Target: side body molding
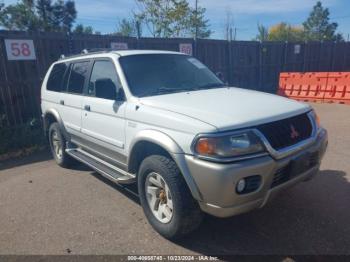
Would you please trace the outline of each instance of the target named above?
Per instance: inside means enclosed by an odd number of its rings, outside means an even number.
[[[176,163],[180,170],[194,198],[199,201],[202,201],[202,196],[192,176],[191,175],[185,159],[185,155],[183,151],[179,145],[170,137],[166,134],[157,130],[149,129],[151,130],[143,130],[138,133],[130,144],[128,158],[128,166],[130,166],[131,156],[135,153],[134,150],[135,146],[139,142],[145,141],[153,143],[161,147],[168,152]]]
[[[46,110],[44,114],[43,115],[43,125],[45,133],[46,135],[49,128],[49,117],[52,116],[53,116],[59,125],[63,135],[67,141],[70,141],[70,137],[65,127],[61,117],[58,112],[57,110],[51,108],[47,110]]]

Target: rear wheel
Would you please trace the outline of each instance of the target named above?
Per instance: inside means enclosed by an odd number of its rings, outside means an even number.
[[[65,152],[66,146],[66,141],[62,134],[60,130],[60,128],[57,122],[50,124],[49,133],[49,142],[51,151],[54,158],[57,164],[63,167],[69,167],[75,161]]]
[[[202,220],[202,213],[196,201],[193,197],[175,162],[171,159],[165,156],[159,155],[153,155],[148,157],[142,162],[138,175],[138,189],[142,206],[145,214],[149,222],[156,231],[166,238],[171,239],[179,238],[189,233],[198,227]]]

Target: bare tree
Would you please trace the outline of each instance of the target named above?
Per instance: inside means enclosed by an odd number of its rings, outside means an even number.
[[[209,28],[209,20],[205,18],[206,9],[196,5],[196,9],[189,5],[188,0],[135,0],[138,10],[134,15],[134,20],[141,22],[153,37],[193,37],[198,36],[198,38],[208,38],[212,32]]]
[[[263,25],[258,23],[257,27],[258,29],[258,33],[254,40],[259,41],[267,41],[269,37],[269,28]]]
[[[232,10],[229,8],[227,8],[225,21],[224,28],[224,39],[227,40],[232,40],[232,35],[234,27],[234,20]]]

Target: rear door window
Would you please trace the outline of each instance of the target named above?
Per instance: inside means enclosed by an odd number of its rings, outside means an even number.
[[[88,74],[90,61],[85,61],[83,62],[77,62],[72,64],[71,69],[70,76],[69,78],[67,91],[70,93],[78,94],[82,94],[83,92],[84,87]]]
[[[51,71],[47,84],[47,90],[51,91],[60,92],[62,91],[62,85],[64,76],[68,66],[64,63],[60,63],[55,65],[54,65],[52,70]]]

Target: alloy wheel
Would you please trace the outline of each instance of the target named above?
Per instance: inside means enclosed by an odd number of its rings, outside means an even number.
[[[147,201],[150,208],[153,214],[160,222],[165,224],[170,222],[173,216],[173,202],[171,193],[169,187],[161,175],[152,171],[151,173],[147,175],[145,185],[145,189]]]

